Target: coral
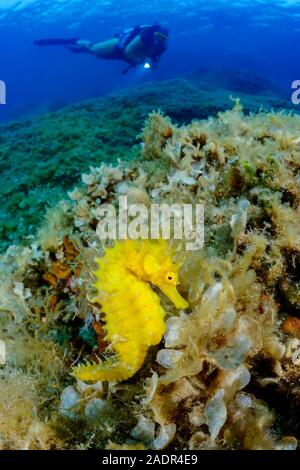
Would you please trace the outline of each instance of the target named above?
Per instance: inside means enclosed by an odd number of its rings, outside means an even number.
[[[149,283],[157,287],[172,301],[176,308],[184,308],[189,305],[180,295],[176,288],[178,281],[178,268],[172,261],[167,249],[167,244],[165,240],[154,241],[148,240],[127,240],[123,242],[119,242],[112,248],[107,248],[104,257],[97,260],[99,266],[96,275],[97,281],[95,286],[98,291],[94,301],[100,304],[105,317],[105,329],[107,333],[105,340],[110,344],[117,356],[117,362],[108,361],[103,364],[88,364],[80,365],[73,369],[73,374],[77,379],[84,380],[102,381],[125,380],[131,377],[142,365],[149,347],[157,344],[161,341],[165,328],[164,322],[165,312],[160,303],[159,297],[152,290]]]
[[[41,448],[198,449],[296,449],[300,435],[298,416],[300,409],[299,382],[299,252],[299,161],[300,157],[299,116],[282,112],[244,114],[238,99],[233,108],[214,117],[178,126],[160,112],[150,114],[142,131],[139,158],[92,165],[69,195],[70,201],[61,203],[48,212],[42,225],[26,246],[11,245],[0,258],[0,312],[1,378],[6,395],[12,398],[6,411],[7,402],[0,401],[3,448]],[[178,273],[181,295],[189,302],[175,305],[163,294],[168,292],[156,278],[145,276],[142,247],[152,247],[152,243],[143,241],[126,246],[141,246],[136,258],[127,256],[126,269],[106,262],[124,254],[126,244],[121,242],[112,247],[98,239],[97,228],[107,203],[118,209],[119,195],[128,196],[129,203],[203,203],[205,207],[205,242],[203,248],[193,252],[186,250],[184,241],[174,239],[170,245],[174,265],[170,271]],[[133,336],[144,332],[155,336],[146,346],[128,380],[103,381],[91,384],[74,379],[70,373],[84,360],[106,367],[113,349],[120,358],[113,335],[125,326]],[[121,307],[126,301],[125,322],[117,322],[110,315],[111,291],[117,286]],[[155,305],[155,317],[151,328],[145,328],[148,307]],[[138,286],[146,297],[138,296],[138,304],[131,302]],[[156,255],[146,265],[151,271],[156,265]]]

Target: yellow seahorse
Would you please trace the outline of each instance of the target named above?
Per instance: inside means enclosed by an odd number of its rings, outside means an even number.
[[[119,241],[111,248],[106,249],[104,257],[96,260],[99,266],[95,274],[97,281],[95,286],[99,292],[95,300],[101,304],[105,318],[106,340],[110,343],[116,355],[116,360],[108,360],[103,363],[93,363],[81,365],[74,368],[72,373],[77,379],[89,381],[122,381],[130,378],[140,369],[144,361],[148,348],[159,343],[165,331],[164,317],[165,313],[157,293],[152,290],[151,285],[158,287],[174,304],[177,309],[186,308],[188,304],[177,291],[179,267],[172,262],[172,254],[165,240],[126,240],[125,242]]]

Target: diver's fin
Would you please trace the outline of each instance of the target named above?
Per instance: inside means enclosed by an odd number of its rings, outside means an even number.
[[[66,39],[54,38],[47,39],[37,40],[34,41],[34,44],[40,46],[56,46],[60,45],[62,46],[71,45],[75,45],[80,38],[78,37],[74,38],[70,38]]]

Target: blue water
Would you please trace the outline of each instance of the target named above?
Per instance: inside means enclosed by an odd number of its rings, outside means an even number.
[[[292,81],[300,78],[298,53],[300,34],[300,0],[241,0],[237,1],[213,0],[12,0],[0,0],[0,79],[7,83],[7,104],[0,106],[0,121],[11,119],[23,114],[53,109],[89,97],[99,96],[114,90],[151,80],[161,80],[192,72],[202,67],[211,67],[221,70],[227,68],[240,68],[277,82],[289,93]],[[113,61],[104,61],[88,55],[75,55],[62,48],[39,48],[32,45],[35,38],[79,36],[97,42],[108,38],[124,28],[140,23],[152,23],[157,21],[171,29],[168,51],[162,57],[159,70],[155,73],[138,68],[125,76],[121,74],[125,64]]]

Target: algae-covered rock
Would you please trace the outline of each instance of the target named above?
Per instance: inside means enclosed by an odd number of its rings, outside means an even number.
[[[170,446],[175,449],[296,449],[299,436],[299,355],[297,291],[299,284],[298,262],[300,249],[299,177],[300,143],[299,136],[300,116],[280,112],[244,114],[238,99],[234,107],[213,117],[179,125],[161,113],[151,112],[140,135],[141,145],[135,147],[135,158],[116,162],[95,162],[78,182],[80,186],[69,193],[70,201],[60,203],[51,210],[27,247],[11,246],[0,258],[0,337],[6,348],[1,379],[11,398],[11,407],[6,414],[6,401],[0,398],[1,442],[3,448],[77,448],[162,449]],[[107,344],[105,316],[95,289],[96,260],[111,243],[101,241],[97,235],[104,208],[111,204],[119,211],[119,196],[130,196],[130,203],[141,202],[145,204],[203,203],[205,208],[205,234],[204,247],[188,251],[183,240],[171,240],[180,268],[180,292],[190,305],[179,312],[162,294],[158,293],[166,315],[166,330],[163,342],[149,349],[144,364],[129,381],[77,384],[71,373],[73,367],[85,361],[97,363],[113,359],[113,344]],[[128,300],[123,296],[124,310],[130,311]],[[35,433],[42,427],[44,431],[39,441]],[[140,331],[133,315],[130,325]],[[117,336],[114,341],[125,340]]]

